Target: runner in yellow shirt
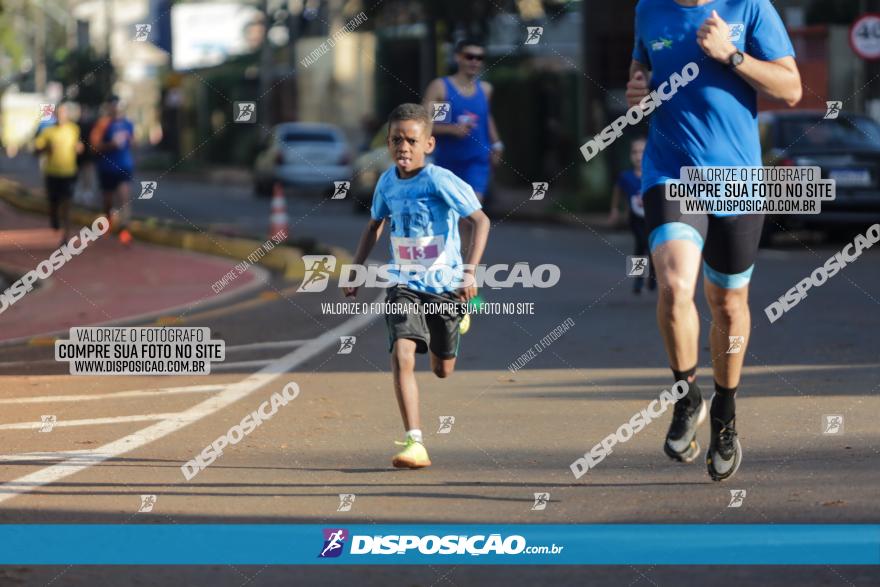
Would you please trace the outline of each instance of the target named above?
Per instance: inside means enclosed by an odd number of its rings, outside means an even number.
[[[77,173],[77,154],[81,152],[83,147],[80,141],[80,130],[78,125],[69,118],[68,105],[60,104],[56,110],[57,124],[42,131],[35,140],[36,150],[45,155],[43,171],[45,176],[45,184],[50,206],[50,223],[53,229],[63,231],[61,242],[65,244],[70,234],[70,204]]]

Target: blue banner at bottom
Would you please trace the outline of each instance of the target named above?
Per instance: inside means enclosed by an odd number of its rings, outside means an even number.
[[[253,565],[275,564],[436,564],[690,565],[880,565],[880,525],[421,525],[270,525],[199,524],[149,525],[30,524],[26,525],[0,525],[0,564],[64,565],[71,564],[129,564],[134,565],[219,564]]]

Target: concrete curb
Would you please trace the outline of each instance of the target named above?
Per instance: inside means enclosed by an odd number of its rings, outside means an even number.
[[[229,236],[204,230],[190,229],[154,218],[140,218],[130,221],[129,230],[135,238],[144,242],[243,261],[250,255],[264,246],[265,242],[251,238]],[[350,253],[343,249],[307,242],[294,245],[283,244],[276,246],[259,259],[258,264],[290,281],[303,279],[305,270],[301,257],[305,254],[331,254],[337,256],[337,267],[344,263],[350,263]],[[48,203],[44,198],[38,197],[19,183],[0,177],[0,200],[20,210],[32,213],[48,214]],[[88,225],[99,215],[96,211],[74,205],[71,211],[71,217],[75,224]]]

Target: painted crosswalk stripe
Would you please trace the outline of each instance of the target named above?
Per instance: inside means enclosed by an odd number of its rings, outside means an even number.
[[[282,377],[291,378],[289,372],[328,349],[336,347],[340,337],[356,333],[378,317],[375,313],[355,316],[291,352],[283,356],[239,382],[227,384],[224,390],[188,409],[173,415],[173,419],[163,420],[112,442],[82,453],[96,456],[94,460],[87,462],[74,458],[49,466],[0,485],[0,503],[11,499],[85,470],[99,463],[137,449],[178,431],[188,425],[201,420],[233,404]],[[384,298],[384,292],[374,301],[379,302]]]
[[[221,384],[199,385],[176,387],[121,391],[107,394],[88,394],[68,395],[38,396],[0,399],[0,404],[52,403],[109,400],[136,397],[145,397],[191,393],[202,393],[220,391],[225,387]]]

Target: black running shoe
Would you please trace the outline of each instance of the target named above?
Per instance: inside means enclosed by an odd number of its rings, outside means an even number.
[[[676,402],[672,419],[664,444],[664,451],[671,459],[681,462],[689,463],[696,459],[700,452],[700,446],[696,439],[697,428],[703,423],[707,415],[706,402],[701,398],[699,404],[693,408],[681,400]]]
[[[719,419],[711,418],[711,438],[706,460],[708,472],[713,481],[723,481],[733,476],[740,466],[742,459],[742,449],[735,428],[735,417],[726,424]]]

